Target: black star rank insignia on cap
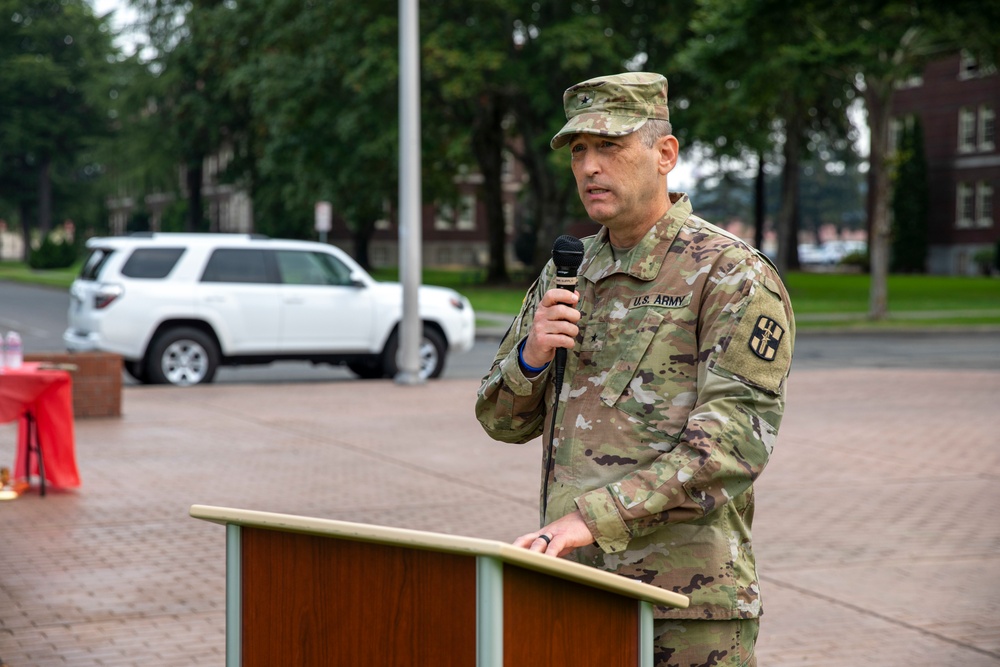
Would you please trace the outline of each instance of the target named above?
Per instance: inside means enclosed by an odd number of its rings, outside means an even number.
[[[783,328],[775,321],[767,316],[761,315],[758,319],[750,337],[749,344],[750,349],[759,358],[769,362],[775,359],[781,340],[785,332]]]

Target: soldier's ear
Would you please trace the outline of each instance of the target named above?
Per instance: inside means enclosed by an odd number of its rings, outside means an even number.
[[[676,165],[678,159],[679,145],[677,139],[671,134],[659,138],[653,146],[658,152],[658,168],[661,175],[667,175]]]

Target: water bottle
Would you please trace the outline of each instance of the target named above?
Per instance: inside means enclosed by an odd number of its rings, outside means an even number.
[[[15,331],[9,331],[4,340],[4,361],[6,366],[13,369],[21,368],[23,359],[23,350],[21,336]]]

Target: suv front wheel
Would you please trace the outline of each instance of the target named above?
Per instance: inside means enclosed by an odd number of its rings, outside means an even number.
[[[443,371],[445,365],[447,345],[442,335],[434,329],[425,325],[419,347],[419,375],[422,380],[438,378]],[[398,329],[391,334],[383,352],[382,360],[385,378],[394,378],[399,371],[398,358],[399,338]]]
[[[215,341],[202,331],[189,327],[178,327],[161,332],[154,340],[147,355],[147,380],[153,384],[170,384],[178,386],[187,386],[212,382],[219,363],[219,352]]]

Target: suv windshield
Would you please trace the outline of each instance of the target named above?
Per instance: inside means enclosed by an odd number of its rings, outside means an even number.
[[[92,281],[97,279],[99,272],[115,250],[108,248],[93,248],[83,264],[79,275],[79,279]]]

